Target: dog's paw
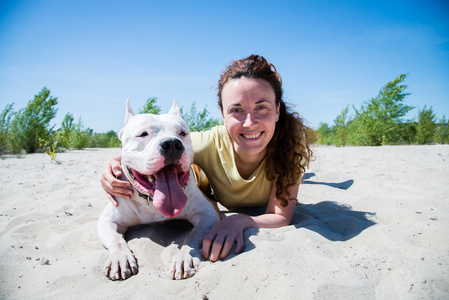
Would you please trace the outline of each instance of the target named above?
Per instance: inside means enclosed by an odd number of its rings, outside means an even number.
[[[105,264],[104,270],[104,274],[112,280],[118,280],[122,279],[123,280],[129,278],[129,277],[138,273],[138,266],[137,261],[133,253],[128,249],[126,250],[118,251],[114,252],[110,252],[109,256]]]
[[[199,252],[189,247],[184,245],[179,253],[175,255],[172,261],[170,271],[170,275],[172,279],[180,280],[181,279],[186,279],[193,276],[198,270],[199,265],[201,261],[200,257]]]

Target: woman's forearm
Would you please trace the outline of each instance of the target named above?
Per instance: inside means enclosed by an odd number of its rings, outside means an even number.
[[[290,224],[291,220],[286,217],[282,215],[269,213],[268,213],[254,217],[251,217],[253,221],[257,228],[276,228],[288,225]]]
[[[243,230],[250,228],[275,228],[285,226],[290,224],[291,220],[288,220],[285,216],[271,213],[267,213],[257,216],[251,216],[244,214],[238,214],[232,215],[233,222],[238,223]]]

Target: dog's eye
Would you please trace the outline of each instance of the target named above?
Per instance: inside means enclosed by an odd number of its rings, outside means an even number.
[[[137,136],[139,137],[144,137],[148,136],[148,134],[145,130],[145,132],[142,132],[142,133]]]
[[[182,131],[180,134],[180,136],[184,137],[188,134],[186,132]]]

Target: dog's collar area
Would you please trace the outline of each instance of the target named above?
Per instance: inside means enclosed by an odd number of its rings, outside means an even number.
[[[136,190],[137,191],[139,196],[143,198],[147,201],[147,205],[149,205],[151,201],[152,203],[153,199],[150,195],[148,195],[144,194]]]
[[[127,167],[126,165],[122,165],[122,169],[125,171],[125,175],[134,188],[134,189],[138,194],[138,196],[146,200],[148,206],[152,201],[154,200],[150,194],[145,194],[139,191],[137,187],[135,185],[135,179],[131,168]]]

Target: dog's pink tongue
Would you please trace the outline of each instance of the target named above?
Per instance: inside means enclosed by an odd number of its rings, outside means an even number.
[[[153,204],[164,216],[169,217],[175,217],[180,214],[180,213],[185,206],[187,201],[187,197],[183,191],[178,179],[175,166],[172,165],[164,168],[155,174],[156,189],[153,196]]]

